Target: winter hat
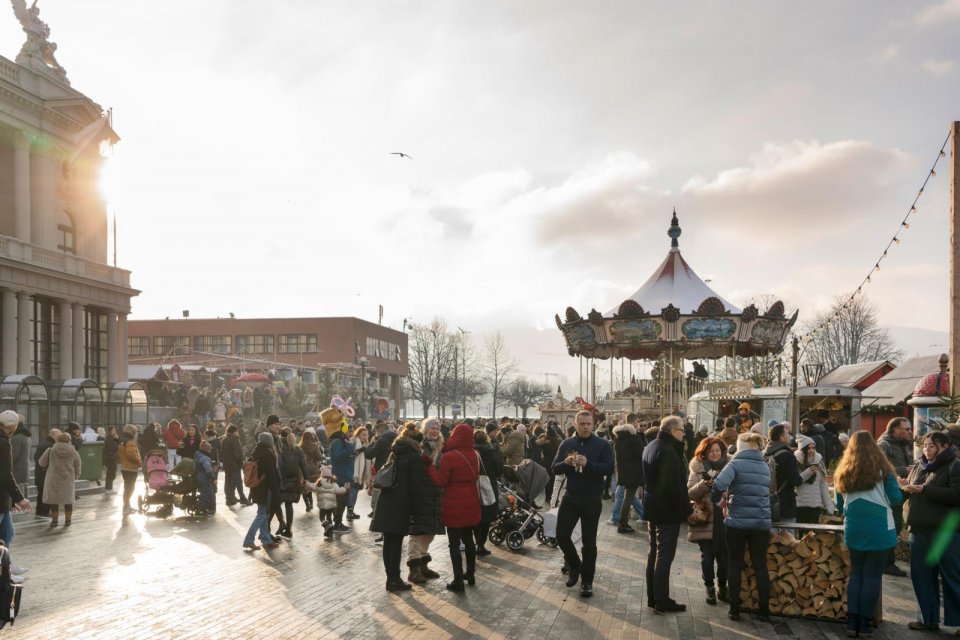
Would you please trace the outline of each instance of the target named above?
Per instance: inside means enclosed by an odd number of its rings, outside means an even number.
[[[758,423],[759,424],[755,424],[751,427],[750,432],[754,433],[763,434],[762,425]]]
[[[342,421],[340,422],[326,422],[324,425],[324,430],[328,438],[332,438],[335,433],[341,432],[342,428]]]
[[[516,430],[518,433],[525,434],[527,430],[527,428],[524,424],[521,424],[517,425]]]
[[[274,414],[270,414],[267,419],[266,422],[266,427],[269,427],[268,428],[272,425],[280,422],[280,420],[278,416]]]
[[[320,477],[333,477],[332,465],[322,465],[320,468]]]
[[[263,432],[259,434],[257,439],[258,443],[267,444],[273,446],[273,436],[268,432]]]
[[[305,434],[307,432],[316,435],[316,431],[313,426],[309,426],[304,429]]]
[[[796,442],[799,450],[804,450],[811,445],[815,445],[815,441],[811,438],[803,434],[799,434],[796,438]]]
[[[767,429],[771,428],[775,426],[780,423],[778,421],[774,419],[770,419],[767,424]]]
[[[845,443],[849,442],[849,435],[846,433],[841,433],[838,435],[838,439],[839,439],[841,443]]]
[[[0,424],[6,427],[16,427],[19,423],[19,418],[18,414],[14,411],[10,410],[6,410],[0,413]]]

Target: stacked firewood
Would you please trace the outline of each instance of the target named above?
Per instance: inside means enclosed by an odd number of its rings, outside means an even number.
[[[789,533],[781,532],[772,536],[768,552],[766,569],[770,577],[771,591],[769,606],[771,613],[787,616],[797,616],[840,620],[846,617],[845,601],[847,580],[850,571],[849,556],[841,533],[809,531],[799,542]],[[741,585],[741,607],[749,610],[758,608],[758,594],[755,572],[746,553],[746,564]]]

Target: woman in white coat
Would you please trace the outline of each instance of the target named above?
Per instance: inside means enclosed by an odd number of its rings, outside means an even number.
[[[797,513],[797,522],[817,524],[822,513],[833,514],[837,510],[830,494],[829,486],[826,479],[827,471],[821,454],[817,452],[814,440],[800,433],[796,439],[798,447],[795,456],[799,464],[800,473],[812,468],[815,472],[796,489]]]

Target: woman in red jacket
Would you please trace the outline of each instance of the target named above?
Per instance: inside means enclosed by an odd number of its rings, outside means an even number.
[[[472,529],[480,522],[481,512],[477,481],[479,473],[479,456],[474,446],[473,428],[466,424],[458,424],[443,447],[443,452],[438,470],[427,455],[423,457],[425,467],[432,480],[436,485],[445,489],[441,505],[441,519],[447,529],[448,541],[454,576],[454,581],[447,584],[447,589],[457,592],[464,592],[464,578],[471,586],[475,585],[475,568],[476,550]],[[466,572],[464,572],[460,550],[461,542],[464,546],[466,557]]]

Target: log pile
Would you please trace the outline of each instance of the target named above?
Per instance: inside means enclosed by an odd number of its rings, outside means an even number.
[[[850,570],[849,554],[843,543],[842,533],[810,531],[798,541],[790,533],[780,532],[772,536],[768,552],[766,569],[770,578],[771,590],[769,607],[771,613],[786,616],[818,618],[843,621],[846,617],[846,588]],[[755,572],[747,552],[741,587],[741,608],[749,610],[758,610],[758,595]]]

